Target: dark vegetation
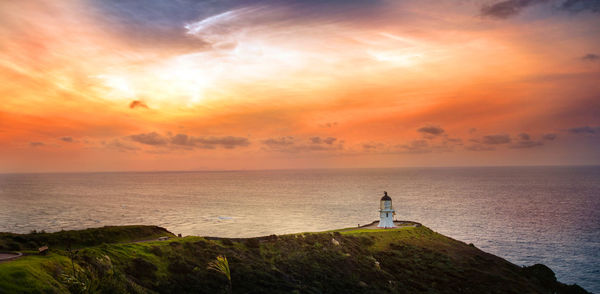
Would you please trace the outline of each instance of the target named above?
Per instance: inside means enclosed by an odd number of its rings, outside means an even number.
[[[163,228],[155,226],[141,226],[107,226],[99,228],[92,228],[83,230],[71,231],[62,231],[51,233],[33,231],[28,234],[0,233],[0,251],[36,250],[42,246],[48,246],[52,249],[78,248],[99,245],[103,243],[113,243],[155,239],[161,236],[167,236],[174,237],[172,233]]]
[[[66,251],[55,250],[46,256],[27,256],[17,260],[0,264],[0,292],[20,293],[226,293],[230,290],[227,276],[206,267],[221,255],[227,258],[231,276],[231,288],[234,293],[588,293],[577,285],[568,286],[557,282],[553,272],[544,265],[521,267],[471,246],[436,233],[424,226],[389,230],[365,230],[307,233],[244,239],[206,238],[196,237],[176,238],[166,241],[121,244],[109,244],[98,242],[80,250],[73,257],[73,267]],[[96,229],[98,233],[119,229],[114,227]],[[58,238],[52,238],[55,247],[64,247]],[[74,238],[80,230],[63,235]],[[81,237],[79,244],[87,244],[88,237]],[[160,231],[149,231],[153,237]],[[26,241],[32,235],[21,235]]]

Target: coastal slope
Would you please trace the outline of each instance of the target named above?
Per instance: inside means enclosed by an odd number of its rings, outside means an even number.
[[[365,228],[247,238],[176,237],[163,228],[148,226],[107,227],[88,230],[38,234],[0,234],[0,251],[21,251],[26,255],[15,260],[0,263],[0,293],[226,293],[230,291],[234,293],[588,293],[579,286],[559,283],[549,268],[540,264],[527,267],[520,267],[494,255],[484,252],[473,246],[442,235],[416,223],[394,229],[376,230]],[[209,268],[219,255],[227,258],[231,281],[222,273]],[[37,247],[49,244],[49,252],[45,255],[37,255]],[[171,238],[165,241],[148,241],[162,236]]]

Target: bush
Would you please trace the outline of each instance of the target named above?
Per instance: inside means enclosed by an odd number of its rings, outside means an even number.
[[[369,246],[371,246],[375,244],[374,240],[372,238],[368,237],[360,237],[360,241],[362,245]]]
[[[144,279],[144,278],[151,279],[155,279],[155,273],[157,269],[156,265],[142,258],[137,257],[133,259],[127,268],[126,271],[129,275]]]
[[[251,248],[258,248],[260,247],[260,243],[258,239],[254,238],[249,238],[251,239],[246,239],[244,243],[246,247]]]
[[[6,244],[5,245],[0,247],[0,249],[4,250],[13,251],[17,251],[21,249],[19,244],[14,242],[10,242]]]
[[[150,246],[149,252],[157,256],[162,256],[163,254],[163,252],[159,246],[152,246],[151,248]]]

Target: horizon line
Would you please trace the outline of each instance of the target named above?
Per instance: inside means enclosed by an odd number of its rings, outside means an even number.
[[[568,164],[564,165],[556,164],[547,164],[519,165],[509,164],[507,165],[459,165],[437,166],[420,166],[416,165],[412,166],[378,167],[322,167],[300,168],[285,168],[247,169],[202,169],[180,170],[128,170],[116,171],[112,170],[98,171],[55,171],[33,172],[29,171],[25,172],[0,172],[0,175],[40,174],[89,174],[112,173],[183,173],[206,172],[249,172],[272,171],[298,171],[321,170],[356,170],[379,169],[400,169],[433,168],[431,169],[440,168],[497,168],[520,167],[600,167],[600,164]]]

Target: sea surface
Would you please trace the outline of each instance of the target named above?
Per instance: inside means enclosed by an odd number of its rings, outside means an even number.
[[[162,226],[175,233],[206,236],[243,237],[335,229],[366,224],[378,219],[379,200],[385,190],[392,197],[397,219],[417,221],[445,235],[474,245],[483,250],[500,256],[518,265],[546,264],[555,271],[559,280],[565,283],[576,283],[593,292],[600,293],[600,167],[508,167],[361,169],[195,172],[85,173],[59,174],[0,174],[0,231],[26,233],[35,230],[55,231],[112,225],[145,224]]]

